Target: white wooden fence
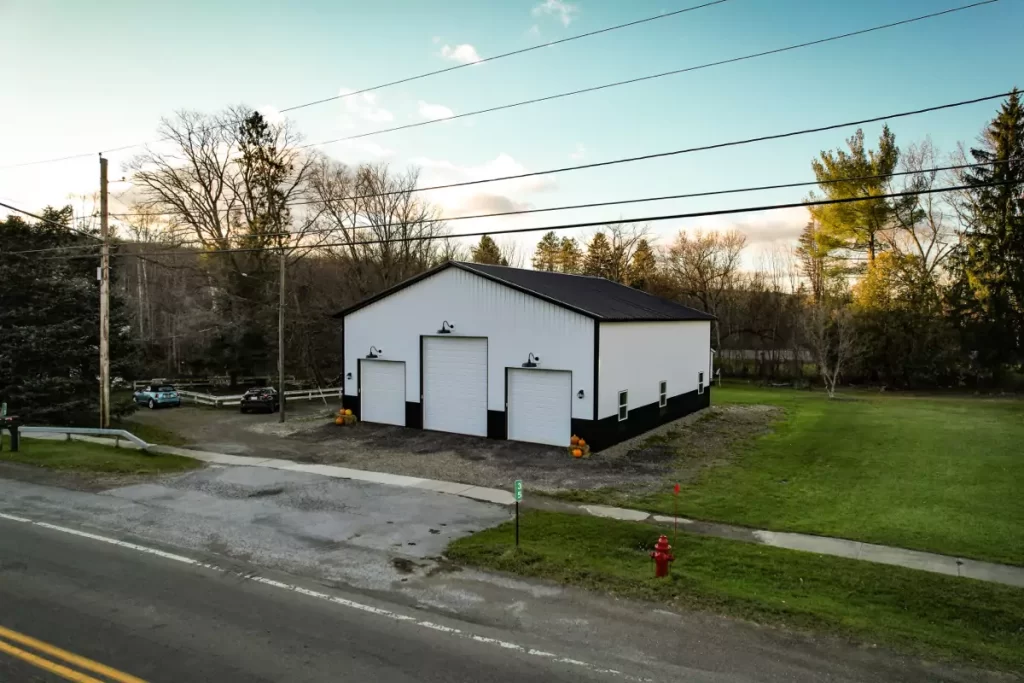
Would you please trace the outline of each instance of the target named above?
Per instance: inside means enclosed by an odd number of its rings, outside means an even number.
[[[178,393],[183,402],[187,401],[196,404],[207,405],[215,407],[240,405],[243,395],[223,396],[206,394],[179,389]],[[285,391],[283,395],[287,401],[298,400],[307,400],[335,398],[342,398],[342,387],[333,387],[331,388],[319,388]]]

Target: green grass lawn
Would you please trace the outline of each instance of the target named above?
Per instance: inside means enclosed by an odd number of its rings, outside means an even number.
[[[201,463],[190,458],[165,454],[147,454],[124,448],[118,448],[78,441],[69,442],[22,438],[19,451],[15,453],[10,452],[8,435],[3,436],[3,449],[0,453],[0,461],[20,463],[57,470],[69,470],[99,473],[134,474],[152,474],[184,471],[200,467]]]
[[[143,423],[128,418],[111,424],[112,428],[126,430],[150,444],[154,444],[174,446],[185,446],[188,441],[177,433],[159,426]]]
[[[707,610],[748,619],[884,643],[904,651],[1012,670],[1024,670],[1024,590],[942,575],[719,539],[680,534],[674,552],[676,558],[670,579],[655,580],[649,553],[660,530],[650,525],[533,510],[521,517],[522,548],[515,550],[512,522],[454,541],[446,551],[451,559],[466,564],[542,578],[676,607]]]
[[[770,433],[738,447],[727,464],[706,469],[695,481],[684,485],[678,501],[680,515],[776,530],[798,531],[1024,565],[1024,401],[963,396],[925,397],[857,391],[844,400],[828,400],[822,392],[730,386],[714,389],[713,404],[773,404],[786,412]],[[673,501],[667,484],[664,493],[628,501],[631,506],[671,514]]]

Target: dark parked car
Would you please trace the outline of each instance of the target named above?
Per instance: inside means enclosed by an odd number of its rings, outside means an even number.
[[[174,386],[167,384],[159,384],[155,383],[147,386],[140,390],[135,392],[134,397],[135,404],[147,405],[150,409],[154,409],[165,406],[178,407],[181,405],[181,399]]]
[[[252,388],[245,392],[241,400],[240,407],[241,413],[247,413],[254,410],[265,410],[269,412],[276,412],[280,406],[280,400],[277,391],[270,387]]]

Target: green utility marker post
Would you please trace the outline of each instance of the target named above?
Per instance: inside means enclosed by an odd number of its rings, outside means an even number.
[[[522,480],[516,480],[514,487],[515,509],[515,536],[516,546],[518,549],[519,543],[519,504],[522,499]]]

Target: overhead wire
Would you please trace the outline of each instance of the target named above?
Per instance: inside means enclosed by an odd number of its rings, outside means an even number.
[[[301,145],[300,148],[310,148],[348,141],[470,117],[578,95],[705,69],[791,51],[895,27],[970,9],[993,3],[1000,0],[983,0],[975,3],[869,28],[770,50],[758,52],[738,57],[706,63],[698,65],[605,84],[506,104],[440,118],[406,124],[318,142]]]
[[[445,235],[419,235],[388,239],[379,239],[305,245],[300,244],[263,247],[215,249],[207,249],[183,253],[203,256],[217,254],[258,253],[267,252],[274,253],[289,252],[304,249],[363,246],[464,238],[468,237],[493,236],[619,225],[635,223],[646,223],[778,210],[853,203],[957,191],[982,187],[1004,186],[1007,182],[976,185],[963,185],[888,193],[866,197],[856,197],[805,201],[693,212],[592,221],[523,228],[483,231]],[[183,255],[182,250],[116,253],[111,256],[140,256]],[[90,254],[43,257],[38,261],[81,258],[95,258]]]
[[[630,163],[782,139],[907,117],[965,106],[1007,97],[1012,91],[912,110],[785,132],[648,154],[530,172],[466,181],[369,194],[355,195],[334,198],[330,201],[348,201],[441,190],[558,174]],[[289,207],[321,203],[322,199],[290,202]],[[175,212],[155,212],[148,215],[175,215]],[[128,213],[120,216],[146,215]]]
[[[729,0],[713,0],[704,3],[652,16],[527,47],[479,59],[469,63],[464,63],[387,82],[366,88],[287,107],[278,111],[285,113],[355,96],[397,85],[427,78],[457,70],[558,45],[646,23],[669,18],[697,10],[725,3]],[[0,166],[0,170],[52,163],[94,156],[95,151],[54,158]],[[143,146],[153,141],[147,141],[102,150],[101,153],[114,153]],[[203,129],[212,130],[239,123],[240,120]],[[166,137],[155,141],[167,141]],[[987,0],[993,2],[998,0]]]

